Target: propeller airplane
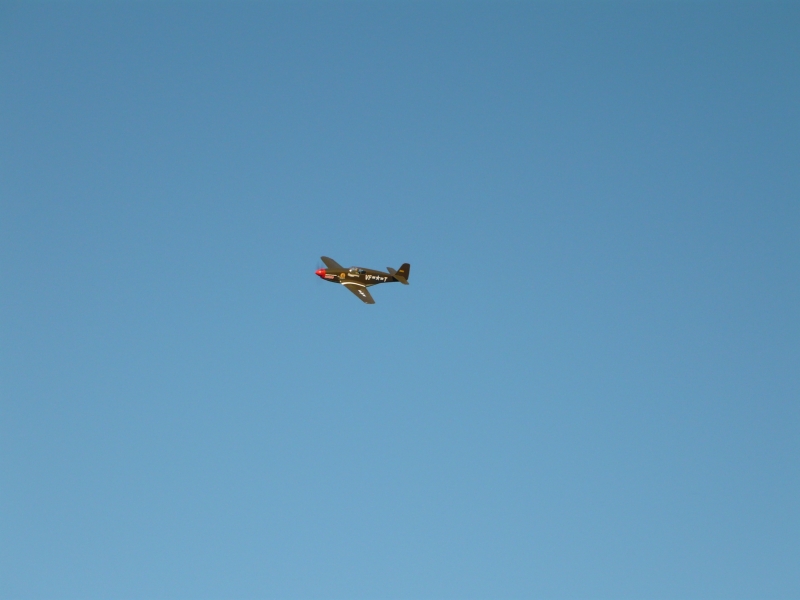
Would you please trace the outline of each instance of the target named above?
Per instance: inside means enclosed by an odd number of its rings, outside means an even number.
[[[405,263],[397,270],[390,268],[385,272],[357,267],[344,268],[331,258],[324,256],[320,258],[328,268],[316,270],[315,274],[324,280],[343,285],[363,302],[370,305],[375,303],[367,288],[382,283],[399,282],[407,286],[410,269],[409,263]]]

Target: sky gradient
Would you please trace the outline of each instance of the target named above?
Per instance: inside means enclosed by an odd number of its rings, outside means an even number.
[[[800,594],[800,5],[796,3],[1,3],[0,20],[0,598],[290,598],[797,599]],[[347,264],[381,269],[411,262],[410,284],[373,287],[374,307],[314,276],[320,254]]]

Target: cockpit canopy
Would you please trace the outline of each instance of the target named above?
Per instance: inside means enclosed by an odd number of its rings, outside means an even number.
[[[351,267],[349,270],[350,273],[355,274],[364,274],[366,273],[365,269],[357,267]]]

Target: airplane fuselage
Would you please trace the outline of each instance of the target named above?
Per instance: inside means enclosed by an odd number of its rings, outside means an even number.
[[[368,287],[382,283],[393,282],[399,281],[388,273],[380,271],[358,267],[349,267],[351,268],[334,271],[330,269],[320,269],[315,272],[319,277],[327,281],[340,284],[349,283],[360,284]]]

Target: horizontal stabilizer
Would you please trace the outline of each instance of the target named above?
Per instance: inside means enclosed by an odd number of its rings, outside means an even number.
[[[392,275],[394,279],[408,286],[408,278],[410,270],[410,264],[404,263],[400,268],[400,269],[396,271],[392,268],[387,268],[388,272]]]

